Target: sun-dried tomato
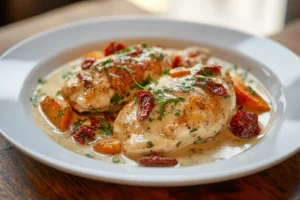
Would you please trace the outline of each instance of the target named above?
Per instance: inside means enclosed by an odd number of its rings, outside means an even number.
[[[83,82],[83,86],[86,88],[92,85],[92,78],[88,77],[89,76],[84,76],[80,73],[78,73],[77,76],[78,79]]]
[[[223,67],[216,65],[212,65],[210,66],[206,66],[200,69],[196,74],[198,75],[209,76],[220,75],[221,73],[221,68]]]
[[[178,161],[174,158],[161,156],[156,154],[153,154],[149,156],[145,156],[139,159],[139,163],[143,165],[148,167],[163,166],[174,166],[178,164]]]
[[[80,127],[76,130],[72,132],[72,134],[75,140],[80,143],[83,144],[85,144],[86,140],[93,140],[95,136],[95,133],[96,127],[92,125],[90,126],[84,125]]]
[[[172,68],[176,68],[180,66],[181,60],[180,56],[175,56],[172,63]]]
[[[82,81],[83,77],[81,73],[79,73],[76,75],[79,80]]]
[[[140,46],[136,46],[134,50],[127,53],[126,54],[126,55],[131,56],[136,56],[142,53],[143,52],[143,48]]]
[[[215,81],[209,80],[203,80],[199,81],[199,79],[196,83],[196,85],[208,90],[210,92],[217,96],[223,96],[227,95],[227,90],[222,84],[214,82]]]
[[[97,119],[96,117],[90,116],[89,118],[92,126],[93,125],[98,125],[100,120],[101,119]]]
[[[89,58],[89,57],[85,59],[82,64],[81,67],[83,70],[88,69],[91,67],[96,60],[95,58]]]
[[[255,136],[259,134],[260,132],[260,127],[258,121],[258,115],[255,113],[250,112],[242,110],[239,110],[233,117],[230,123],[231,129],[233,134],[236,136],[243,138],[247,138]]]
[[[137,117],[139,121],[142,121],[146,119],[150,114],[152,110],[155,105],[154,101],[154,97],[152,93],[150,91],[146,90],[138,90],[136,94],[137,94],[138,100],[138,108]]]
[[[104,55],[107,56],[115,53],[126,48],[126,46],[120,43],[113,41],[114,42],[110,42],[105,48],[104,51]]]

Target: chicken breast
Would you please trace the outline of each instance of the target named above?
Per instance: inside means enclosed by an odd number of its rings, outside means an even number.
[[[172,49],[166,49],[158,47],[152,47],[144,45],[136,45],[128,47],[124,50],[120,51],[116,54],[101,59],[91,60],[83,60],[80,72],[69,79],[60,91],[65,100],[69,101],[72,107],[79,112],[94,112],[117,111],[123,107],[128,102],[132,100],[137,89],[141,89],[150,82],[160,77],[165,70],[180,66],[189,67],[196,63],[206,63],[211,54],[208,49],[197,47],[191,47],[180,51]]]
[[[228,74],[219,66],[212,66],[204,67],[201,65],[197,65],[190,69],[190,74],[184,73],[170,72],[170,75],[164,75],[155,83],[151,83],[147,88],[153,96],[154,100],[151,104],[147,104],[147,102],[141,102],[140,98],[131,101],[119,112],[114,125],[114,136],[123,142],[124,151],[127,155],[136,156],[146,155],[152,152],[159,153],[168,153],[176,151],[188,145],[205,141],[213,137],[228,125],[234,111],[235,105],[235,95],[232,82]],[[142,107],[150,108],[147,105],[153,105],[153,107],[148,117],[144,119],[139,116]],[[182,75],[181,77],[169,76],[173,74]]]

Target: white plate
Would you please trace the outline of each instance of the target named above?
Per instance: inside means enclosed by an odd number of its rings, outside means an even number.
[[[158,186],[171,186],[201,184],[227,180],[247,175],[259,171],[276,164],[300,150],[300,94],[300,61],[297,56],[284,47],[270,40],[224,28],[196,23],[153,18],[140,17],[105,18],[81,21],[47,31],[27,39],[8,50],[0,59],[0,130],[5,137],[24,153],[48,165],[71,174],[98,180],[124,184]],[[119,38],[133,38],[135,37],[168,38],[206,44],[219,52],[229,52],[229,56],[225,58],[238,64],[249,65],[252,69],[252,73],[267,87],[273,98],[272,103],[276,110],[271,127],[265,137],[254,147],[230,159],[188,167],[176,168],[149,168],[105,163],[82,156],[65,149],[54,142],[43,133],[34,121],[31,103],[29,99],[36,85],[37,78],[44,76],[61,64],[78,56],[89,49],[89,45],[94,42],[115,40]],[[284,121],[284,112],[286,116]]]

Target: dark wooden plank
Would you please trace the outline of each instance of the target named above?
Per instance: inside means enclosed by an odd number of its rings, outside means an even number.
[[[0,137],[0,197],[7,199],[39,199],[43,198],[52,199],[60,198],[65,199],[98,199],[96,198],[105,199],[185,199],[185,200],[198,198],[199,199],[241,199],[246,197],[250,199],[288,199],[294,190],[296,185],[300,178],[299,166],[300,160],[300,153],[299,153],[281,164],[259,173],[239,179],[213,184],[185,187],[138,187],[114,184],[90,180],[67,174],[54,169],[38,162],[26,156],[12,146],[2,137]]]

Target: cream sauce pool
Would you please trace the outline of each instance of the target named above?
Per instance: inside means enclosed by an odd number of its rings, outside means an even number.
[[[59,91],[62,87],[70,74],[74,72],[79,71],[78,67],[82,61],[81,59],[77,59],[60,67],[44,78],[48,81],[42,84],[39,84],[34,94],[33,99],[37,106],[33,108],[34,115],[37,123],[42,130],[54,141],[60,145],[72,151],[85,156],[107,162],[113,162],[118,159],[118,164],[123,164],[138,165],[134,160],[134,158],[129,158],[122,154],[112,155],[102,154],[94,151],[92,147],[96,140],[85,145],[80,144],[74,140],[71,135],[71,131],[61,132],[52,125],[43,114],[39,105],[38,104],[39,100],[42,100],[46,95],[55,96],[62,99]],[[221,132],[214,138],[209,141],[197,144],[193,144],[186,147],[177,152],[168,154],[166,155],[177,159],[179,163],[177,166],[187,166],[201,163],[205,163],[220,160],[227,159],[245,151],[257,143],[265,134],[271,122],[273,113],[271,109],[271,111],[259,114],[259,120],[262,130],[260,134],[256,137],[246,139],[242,139],[234,136],[228,129]],[[250,86],[268,102],[271,102],[271,98],[268,95],[267,91],[259,81],[254,76],[242,69],[236,67],[232,64],[223,60],[213,57],[211,57],[208,62],[210,64],[218,64],[229,70],[233,73],[243,74],[247,75],[246,83]],[[74,112],[71,124],[80,119],[88,118],[88,115],[77,114]],[[100,139],[105,136],[100,136],[96,139]]]

